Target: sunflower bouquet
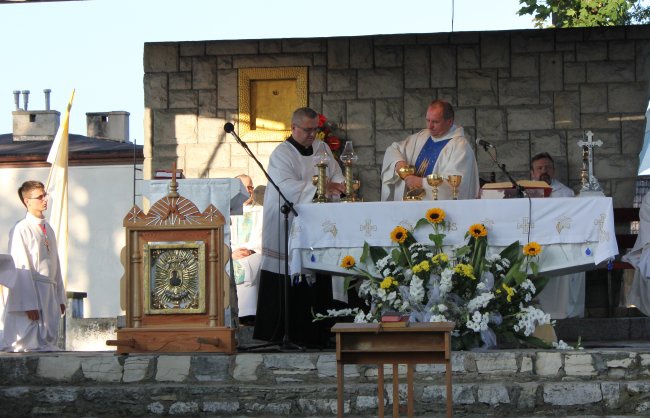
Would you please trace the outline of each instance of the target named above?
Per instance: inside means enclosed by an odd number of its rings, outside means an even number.
[[[546,283],[547,279],[539,276],[537,259],[543,248],[533,241],[522,247],[518,240],[499,252],[492,252],[488,246],[488,229],[482,224],[471,225],[466,232],[464,244],[453,248],[444,247],[446,215],[441,208],[431,208],[414,228],[432,228],[427,244],[417,242],[412,233],[400,225],[391,231],[391,239],[395,246],[389,248],[364,246],[360,261],[349,255],[342,258],[341,265],[357,278],[358,294],[365,302],[367,309],[349,309],[337,311],[328,311],[327,315],[317,314],[315,320],[339,316],[354,316],[355,323],[380,322],[383,314],[396,311],[408,315],[410,322],[434,322],[449,321],[457,323],[453,335],[453,349],[491,348],[530,345],[548,347],[546,343],[534,337],[533,332],[537,326],[551,323],[550,316],[535,306],[533,300]]]

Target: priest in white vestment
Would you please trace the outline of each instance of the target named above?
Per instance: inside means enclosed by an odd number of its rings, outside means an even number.
[[[283,340],[284,332],[284,304],[288,302],[290,307],[289,328],[288,336],[291,342],[305,345],[320,346],[326,344],[329,337],[329,329],[325,321],[313,322],[312,312],[325,313],[324,309],[331,308],[332,297],[331,278],[312,275],[308,272],[292,279],[289,302],[284,300],[285,248],[285,216],[280,210],[285,203],[274,186],[268,182],[264,199],[263,230],[263,257],[254,334],[255,339],[278,342]],[[275,148],[270,157],[268,165],[268,174],[289,202],[295,205],[312,202],[317,189],[312,180],[317,171],[314,158],[328,159],[326,193],[330,196],[338,196],[345,191],[343,174],[328,145],[315,137],[319,126],[319,114],[310,108],[300,108],[293,113],[291,124],[291,136]],[[294,214],[289,213],[289,232]]]
[[[550,314],[552,319],[562,319],[576,317],[584,317],[585,303],[585,287],[586,283],[584,271],[572,274],[550,278],[542,291],[536,298],[544,312]],[[551,197],[574,197],[574,191],[555,179],[554,162],[551,156],[547,153],[541,153],[534,156],[531,160],[531,176],[532,180],[544,181],[552,187]]]
[[[17,272],[17,276],[13,287],[9,289],[3,319],[4,329],[3,338],[0,344],[2,350],[18,352],[31,351],[59,351],[57,344],[59,333],[59,325],[61,317],[65,312],[66,295],[62,278],[54,231],[44,218],[43,213],[47,208],[48,200],[43,183],[35,181],[29,181],[22,184],[18,192],[22,202],[27,208],[26,217],[14,226],[10,234],[10,253],[13,258]]]
[[[463,128],[455,124],[453,107],[445,101],[435,100],[429,105],[426,115],[427,128],[406,138],[402,141],[391,144],[385,152],[381,174],[382,184],[381,201],[401,201],[409,190],[423,189],[425,193],[424,199],[433,199],[433,190],[426,180],[426,176],[433,173],[439,174],[446,179],[450,175],[461,175],[462,179],[458,191],[458,199],[474,199],[478,197],[479,187],[478,169],[473,149],[465,137]],[[438,200],[452,200],[452,187],[445,181],[438,188]],[[399,175],[399,170],[406,166],[414,166],[415,173],[404,178]]]
[[[630,285],[625,288],[625,301],[627,305],[633,305],[639,309],[644,315],[650,316],[650,193],[647,193],[643,198],[639,213],[639,232],[634,246],[629,253],[623,256],[622,260],[632,264],[635,268],[634,276]]]
[[[237,290],[238,306],[238,313],[240,324],[247,325],[253,324],[256,313],[260,272],[262,257],[263,206],[253,198],[254,189],[252,179],[247,175],[243,174],[238,176],[252,197],[243,204],[243,215],[231,215],[231,238],[234,278]]]

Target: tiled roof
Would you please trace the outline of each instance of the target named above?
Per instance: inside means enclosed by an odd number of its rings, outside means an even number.
[[[127,142],[120,142],[89,137],[81,135],[69,134],[69,158],[71,162],[77,160],[133,160],[135,151],[136,159],[141,162],[143,157],[143,146]],[[13,134],[0,134],[0,162],[7,162],[30,161],[34,162],[45,161],[54,141],[44,140],[20,141],[13,141]]]

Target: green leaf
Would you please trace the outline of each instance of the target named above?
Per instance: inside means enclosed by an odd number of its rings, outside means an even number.
[[[375,263],[380,260],[384,258],[388,255],[388,252],[383,247],[373,246],[369,248],[369,252],[372,262]],[[365,250],[365,244],[364,246],[364,252]]]

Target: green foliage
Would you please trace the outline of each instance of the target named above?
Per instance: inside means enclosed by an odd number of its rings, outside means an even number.
[[[517,13],[521,16],[531,14],[536,27],[555,27],[560,28],[579,27],[615,26],[650,23],[650,6],[643,6],[641,0],[519,0],[521,8]]]

